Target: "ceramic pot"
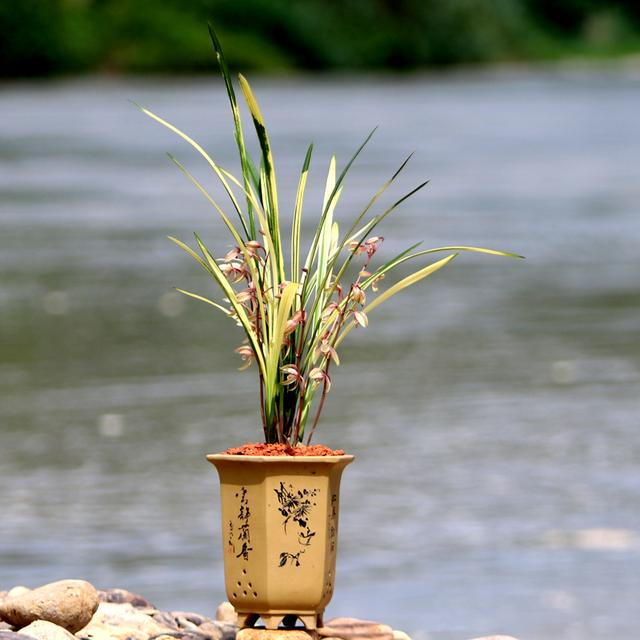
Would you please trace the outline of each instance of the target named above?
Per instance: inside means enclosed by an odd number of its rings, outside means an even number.
[[[221,495],[222,537],[226,588],[228,599],[237,611],[239,627],[253,626],[260,616],[268,629],[275,629],[283,620],[289,627],[298,617],[308,630],[322,626],[322,615],[333,594],[336,561],[340,481],[343,469],[353,460],[353,456],[254,456],[215,454],[206,457],[217,469],[220,477]]]

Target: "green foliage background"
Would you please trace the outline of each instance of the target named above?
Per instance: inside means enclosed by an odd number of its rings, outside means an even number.
[[[399,0],[24,0],[0,3],[0,75],[22,76],[91,71],[142,72],[196,72],[211,69],[211,51],[205,22],[212,21],[219,32],[230,62],[244,69],[283,71],[291,69],[406,69],[463,63],[551,59],[569,55],[590,56],[614,56],[640,51],[640,3],[633,0]]]

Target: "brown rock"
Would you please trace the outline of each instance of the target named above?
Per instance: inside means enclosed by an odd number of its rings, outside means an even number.
[[[236,640],[316,640],[317,635],[313,632],[302,629],[284,629],[270,630],[262,628],[244,628],[237,632]]]
[[[22,595],[31,591],[29,588],[21,585],[17,585],[19,586],[15,586],[7,592],[7,597],[16,597]]]
[[[410,636],[404,632],[399,630],[394,630],[392,631],[393,635],[393,639],[396,640],[411,640]]]
[[[76,640],[74,636],[68,631],[59,625],[43,620],[37,620],[20,630],[20,634],[24,634],[34,638],[37,640]]]
[[[233,605],[229,602],[225,601],[220,604],[216,609],[215,618],[216,621],[225,622],[230,622],[237,625],[237,614]]]
[[[152,609],[156,608],[147,600],[141,596],[123,589],[114,588],[114,589],[101,590],[98,592],[99,598],[101,602],[122,604],[127,603],[137,608]]]
[[[393,640],[394,636],[392,628],[387,625],[371,621],[342,617],[344,618],[335,618],[327,622],[324,627],[318,629],[318,635],[325,637],[337,637],[343,640],[353,640],[357,639],[368,640]]]
[[[54,623],[73,633],[83,628],[90,620],[98,605],[98,594],[94,587],[88,582],[81,580],[61,580],[6,599],[0,604],[0,618],[18,628],[22,628],[37,620],[43,620]]]

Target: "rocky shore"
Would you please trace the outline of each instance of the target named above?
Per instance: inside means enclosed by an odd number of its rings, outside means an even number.
[[[0,590],[0,640],[268,640],[360,640],[411,640],[406,634],[381,623],[348,618],[333,618],[314,634],[303,629],[268,631],[259,628],[237,631],[235,610],[227,601],[218,606],[214,619],[194,612],[159,610],[143,597],[122,589],[99,590],[85,580],[63,580],[32,589],[18,585],[7,591]],[[490,636],[473,640],[517,640],[508,636]]]

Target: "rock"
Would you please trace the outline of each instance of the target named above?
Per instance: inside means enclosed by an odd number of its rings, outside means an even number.
[[[0,618],[18,628],[22,628],[37,620],[43,620],[54,623],[73,633],[83,628],[91,619],[98,606],[98,595],[96,589],[88,582],[81,580],[64,580],[51,583],[30,591],[24,592],[20,595],[9,597],[0,604]]]
[[[176,621],[180,630],[192,631],[197,632],[199,628],[199,626],[187,619],[182,616],[176,616]]]
[[[76,640],[72,634],[64,628],[54,623],[43,620],[37,620],[20,630],[20,634],[24,634],[32,637],[38,640]]]
[[[172,614],[168,612],[164,611],[158,611],[152,614],[152,618],[161,625],[162,625],[169,629],[173,629],[177,630],[179,628],[178,623]]]
[[[488,636],[478,637],[471,640],[517,640],[517,638],[511,636],[501,635],[491,635],[493,636]]]
[[[225,625],[219,623],[213,622],[205,622],[199,626],[199,633],[204,634],[211,640],[227,640],[229,637],[229,632],[225,633]],[[234,625],[231,639],[235,638],[237,630]]]
[[[244,628],[237,632],[236,640],[315,640],[315,633],[302,629],[284,629],[270,630],[262,628]]]
[[[98,592],[99,598],[101,602],[122,604],[127,603],[137,608],[154,609],[156,608],[147,600],[143,597],[123,589],[114,588],[114,589],[101,590]]]
[[[13,627],[7,623],[5,622],[0,622],[0,631],[6,630],[8,631],[12,631],[13,629]]]
[[[4,630],[0,629],[0,640],[37,640],[33,638],[24,634],[12,631]]]
[[[32,590],[24,586],[18,585],[19,586],[14,586],[7,594],[8,597],[16,597],[22,595],[31,591]]]
[[[179,625],[181,620],[187,622],[196,626],[199,626],[206,622],[212,622],[212,620],[198,613],[177,611],[173,611],[169,614],[175,617]]]
[[[147,636],[138,629],[122,625],[112,625],[108,624],[92,622],[83,629],[75,636],[82,639],[99,640],[147,640]]]
[[[238,630],[236,623],[215,621],[211,623],[205,623],[200,626],[200,631],[208,633],[209,626],[212,625],[217,629],[218,629],[221,635],[221,640],[235,640]]]
[[[237,625],[237,614],[233,605],[229,602],[225,601],[220,604],[216,609],[215,618],[216,621],[225,622],[230,622]]]
[[[350,640],[354,639],[363,640],[394,640],[394,633],[390,626],[376,622],[343,617],[330,620],[321,628],[317,630],[319,635],[325,637],[337,637],[343,640]]]
[[[80,638],[95,640],[124,640],[128,638],[135,640],[144,640],[165,634],[171,634],[176,632],[175,628],[168,627],[158,622],[151,616],[129,603],[109,603],[101,602],[90,623],[77,634]]]
[[[393,639],[396,640],[411,640],[410,636],[404,632],[399,630],[394,630],[392,631],[393,635]]]
[[[168,633],[164,633],[158,636],[148,639],[151,640],[208,640],[208,636],[195,632],[187,630],[179,630]]]

